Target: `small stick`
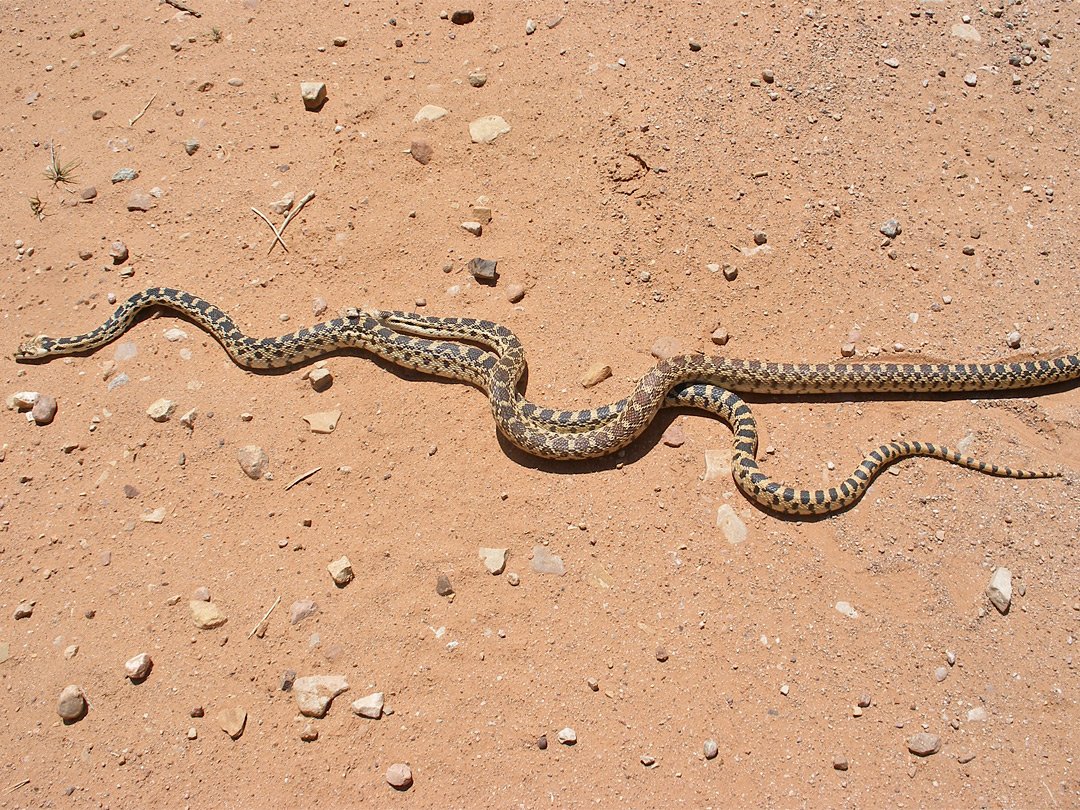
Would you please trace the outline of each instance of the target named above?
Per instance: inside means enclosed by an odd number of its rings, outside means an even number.
[[[271,607],[260,621],[249,634],[247,638],[250,639],[266,621],[271,613],[280,601],[281,597],[279,596]]]
[[[270,250],[273,250],[274,245],[280,242],[284,250],[288,253],[288,248],[281,237],[281,233],[264,214],[254,207],[250,209],[264,220],[273,231],[275,235],[275,241],[271,243]]]
[[[197,18],[202,17],[201,13],[186,6],[178,0],[164,0],[162,1],[180,10],[188,13]]]
[[[6,789],[5,793],[10,793],[30,783],[31,779],[27,778],[19,782],[12,785]]]
[[[300,475],[285,487],[285,491],[287,491],[297,484],[318,472],[322,469],[321,466],[312,469]]]
[[[154,100],[155,100],[158,93],[155,93],[147,103],[144,107],[142,111],[134,118],[129,120],[129,127],[134,125],[134,123],[140,119],[145,113]]]
[[[315,196],[315,192],[311,191],[302,198],[297,205],[288,215],[284,221],[280,229],[275,228],[265,216],[253,208],[252,210],[261,216],[270,226],[274,230],[276,238],[269,248],[268,253],[272,252],[273,248],[277,242],[281,242],[282,246],[286,251],[288,250],[282,239],[282,234],[289,223],[311,199]]]

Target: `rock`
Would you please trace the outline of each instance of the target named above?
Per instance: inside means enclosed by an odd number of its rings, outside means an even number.
[[[612,376],[612,370],[610,366],[602,363],[595,363],[588,368],[580,381],[582,386],[586,388],[591,388],[603,381]]]
[[[939,683],[943,682],[948,676],[948,669],[945,667],[939,667],[935,669],[934,676],[935,681]]]
[[[1007,346],[1012,349],[1019,349],[1021,345],[1021,334],[1017,331],[1011,331],[1006,337]]]
[[[835,605],[835,609],[842,614],[852,619],[857,619],[859,614],[857,612],[847,601],[838,601]]]
[[[291,692],[296,679],[296,672],[292,670],[287,670],[283,675],[279,685],[280,691],[287,692]]]
[[[354,576],[354,572],[350,562],[346,555],[330,563],[327,567],[336,585],[343,587],[353,580]]]
[[[422,165],[427,165],[430,161],[433,155],[433,149],[425,140],[414,140],[411,144],[410,149],[410,153],[415,160]]]
[[[197,152],[200,147],[199,141],[195,138],[191,138],[184,142],[184,149],[187,155],[192,156]]]
[[[473,22],[475,18],[474,12],[469,9],[453,11],[449,20],[456,25],[464,25]]]
[[[17,620],[28,618],[32,616],[36,601],[31,600],[19,604],[14,611],[14,619]]]
[[[437,594],[440,596],[449,596],[454,594],[454,590],[450,581],[447,575],[442,573],[438,575],[435,589]]]
[[[974,26],[967,23],[957,23],[952,25],[950,30],[951,36],[955,37],[967,42],[976,43],[981,42],[982,38]]]
[[[532,558],[530,562],[530,569],[537,573],[561,575],[565,574],[565,568],[560,557],[551,553],[546,547],[539,545],[534,547]]]
[[[283,199],[269,203],[268,207],[275,215],[282,216],[292,208],[295,198],[295,192],[291,191],[284,195]]]
[[[134,180],[140,175],[136,170],[128,168],[122,168],[115,172],[110,181],[114,184]]]
[[[667,650],[662,646],[658,646],[655,651],[654,655],[656,660],[661,663],[666,662],[669,658],[669,654]]]
[[[512,303],[517,303],[521,301],[525,295],[526,290],[524,286],[518,283],[512,283],[507,286],[505,293],[507,300]]]
[[[655,341],[649,352],[658,360],[668,360],[683,353],[682,348],[677,338],[671,337],[661,337]]]
[[[899,223],[896,219],[890,219],[879,227],[879,231],[885,236],[890,239],[894,239],[897,236],[902,233],[902,229]]]
[[[736,544],[743,542],[747,536],[747,528],[745,524],[738,516],[729,504],[723,504],[718,508],[716,526],[724,537],[729,543]]]
[[[351,704],[352,711],[356,714],[363,717],[371,719],[379,719],[382,715],[384,703],[384,693],[378,692],[358,699]]]
[[[730,338],[730,336],[727,330],[722,328],[718,328],[712,332],[710,338],[713,343],[721,346],[726,345]]]
[[[449,112],[445,109],[434,105],[424,105],[417,113],[414,117],[414,123],[418,123],[424,121],[434,121],[446,116]]]
[[[66,722],[72,722],[78,720],[85,714],[87,707],[85,696],[81,688],[76,685],[68,685],[60,694],[57,706],[57,714]]]
[[[113,264],[117,265],[121,264],[129,258],[129,251],[124,242],[117,240],[111,244],[109,255],[113,258]]]
[[[238,739],[242,734],[246,723],[247,715],[246,710],[240,707],[230,707],[219,712],[216,718],[220,728],[232,739]]]
[[[176,402],[165,398],[161,398],[152,403],[146,410],[147,415],[155,422],[163,422],[168,421],[177,406]]]
[[[482,235],[483,227],[480,222],[470,221],[460,223],[462,228],[471,234],[478,237]]]
[[[911,753],[921,757],[929,756],[938,753],[941,748],[941,739],[939,735],[922,732],[913,735],[908,741],[908,749]]]
[[[91,116],[94,121],[100,120],[106,116],[108,112],[98,109],[93,111]]]
[[[714,739],[708,739],[704,742],[703,751],[705,758],[710,760],[716,758],[718,754],[718,745]]]
[[[413,783],[413,778],[410,767],[406,764],[402,763],[394,763],[386,770],[386,780],[389,785],[398,790],[404,791],[409,789]]]
[[[848,759],[843,755],[839,755],[833,758],[833,769],[840,771],[847,771],[849,767]]]
[[[192,595],[192,599],[205,602],[211,601],[211,598],[209,590],[206,586],[201,586],[196,588]]]
[[[144,192],[140,192],[136,191],[131,194],[126,206],[128,211],[149,211],[153,206],[153,201],[151,196]]]
[[[532,35],[537,29],[537,25],[535,21],[531,19],[527,19],[525,26],[525,31],[526,35]]]
[[[846,343],[841,345],[841,355],[846,358],[854,356],[856,352],[856,347],[854,343]]]
[[[187,334],[182,329],[176,328],[170,328],[163,333],[163,337],[170,342],[178,342],[187,339]]]
[[[339,694],[348,690],[349,686],[344,676],[322,675],[300,677],[295,680],[292,691],[295,696],[300,711],[304,716],[320,718],[324,717],[328,710],[333,699]]]
[[[478,550],[479,557],[488,571],[494,575],[498,575],[502,573],[505,568],[508,552],[508,548],[494,548],[480,547]]]
[[[55,417],[58,407],[56,398],[47,394],[41,394],[33,405],[31,411],[31,415],[34,421],[38,425],[46,425],[51,423]]]
[[[133,657],[126,662],[124,666],[126,677],[133,681],[142,681],[148,676],[152,668],[153,664],[150,654],[142,653]]]
[[[470,210],[470,215],[472,219],[482,224],[486,224],[490,223],[493,217],[493,212],[487,197],[482,197],[479,199],[485,202],[473,205]]]
[[[998,611],[1003,614],[1008,612],[1012,596],[1011,572],[1007,568],[999,567],[993,574],[986,589],[987,596]]]
[[[576,732],[573,728],[567,727],[558,732],[557,738],[560,743],[564,745],[572,745],[576,744],[577,740]]]
[[[347,45],[348,41],[347,37],[341,36],[337,36],[333,38],[332,43],[335,47],[343,47]]]
[[[976,754],[964,751],[957,758],[957,762],[962,765],[971,762],[975,757]]]
[[[189,711],[189,716],[193,718],[199,718],[203,717],[205,713],[204,709],[202,705],[194,705]]]
[[[491,143],[499,136],[511,131],[511,127],[498,115],[488,115],[475,120],[469,123],[470,136],[473,143]]]
[[[309,414],[301,417],[307,422],[312,433],[323,434],[328,434],[333,432],[340,418],[341,414],[340,409],[331,411]]]
[[[302,99],[306,110],[311,111],[318,111],[326,101],[327,97],[326,85],[322,82],[302,82],[300,86]]]
[[[643,766],[648,767],[652,767],[656,765],[656,759],[652,755],[647,754],[640,756],[640,761]]]
[[[548,743],[546,734],[542,734],[537,740],[537,746],[539,750],[546,750],[548,746]]]
[[[964,75],[964,84],[970,87],[976,87],[978,80],[977,74],[973,72]]]
[[[141,521],[159,524],[163,522],[167,514],[167,511],[165,507],[158,507],[151,512],[141,515]]]
[[[41,396],[38,392],[22,391],[11,395],[7,398],[6,402],[8,409],[15,409],[22,411],[32,409]]]
[[[986,722],[988,719],[988,714],[985,708],[981,707],[975,707],[967,711],[967,718],[968,722]]]
[[[483,283],[495,283],[497,276],[497,261],[484,259],[478,257],[469,261],[467,268],[477,281]]]
[[[689,48],[691,52],[698,52],[702,50],[702,45],[699,41],[694,39],[690,39],[688,43]]]
[[[319,612],[318,604],[311,600],[301,600],[293,603],[290,609],[290,624],[295,625],[307,618]]]
[[[468,74],[468,81],[471,86],[477,88],[483,87],[486,83],[488,78],[487,74],[482,72],[476,72]]]
[[[316,318],[320,317],[328,310],[328,303],[323,297],[317,297],[312,300],[311,306],[313,314]]]
[[[269,459],[266,453],[259,446],[253,445],[240,448],[237,453],[237,457],[239,464],[246,475],[251,479],[256,480],[260,479],[265,472],[268,465]]]
[[[68,35],[72,39],[80,38],[85,36],[85,32],[82,27],[78,27],[71,30]]]
[[[300,731],[300,740],[307,742],[312,742],[317,740],[319,736],[318,730],[311,723],[307,723]]]
[[[66,660],[70,660],[78,654],[79,650],[79,645],[73,644],[65,648],[63,655]]]
[[[98,193],[96,187],[91,186],[83,189],[79,194],[80,200],[89,202],[95,199]],[[83,251],[80,251],[80,258],[82,258]],[[91,257],[88,256],[87,259]]]
[[[870,695],[866,694],[861,694],[857,702],[857,706],[860,708],[868,708],[871,704],[872,701]]]
[[[520,584],[520,578],[518,574],[514,572],[509,572],[506,576],[506,580],[513,588]]]
[[[194,624],[200,629],[214,629],[226,623],[228,618],[218,607],[211,602],[194,599],[189,601],[189,606]]]
[[[675,448],[681,447],[685,442],[685,433],[679,425],[673,424],[667,427],[662,436],[662,442],[667,446]]]

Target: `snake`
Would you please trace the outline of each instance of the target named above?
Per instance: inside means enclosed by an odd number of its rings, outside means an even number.
[[[609,405],[585,410],[553,410],[528,401],[517,389],[526,366],[523,345],[509,328],[489,320],[435,316],[364,308],[346,310],[342,316],[282,336],[255,338],[244,334],[224,311],[203,298],[169,287],[154,287],[131,295],[102,325],[87,333],[68,337],[35,336],[21,343],[12,356],[19,362],[44,361],[56,356],[89,353],[123,335],[141,311],[154,307],[170,309],[190,318],[213,336],[237,365],[254,370],[290,367],[340,349],[360,348],[402,367],[473,384],[486,392],[498,430],[514,445],[532,455],[554,460],[579,460],[606,456],[630,444],[645,430],[662,407],[692,407],[714,413],[733,429],[732,475],[741,492],[767,510],[782,514],[816,516],[845,510],[861,499],[878,473],[898,459],[915,456],[931,457],[994,476],[1022,479],[1058,477],[1060,472],[1017,469],[984,462],[931,442],[891,441],[870,452],[847,478],[829,489],[810,490],[787,486],[761,471],[756,461],[758,430],[750,408],[738,394],[937,393],[1034,389],[1080,378],[1080,356],[1071,353],[1050,359],[989,363],[779,363],[688,354],[661,360],[638,380],[629,396]]]

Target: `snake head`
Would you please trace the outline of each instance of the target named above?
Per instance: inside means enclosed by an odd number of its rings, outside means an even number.
[[[48,356],[49,352],[45,346],[46,336],[42,335],[38,335],[21,343],[15,351],[13,356],[16,361],[23,362],[37,360]]]

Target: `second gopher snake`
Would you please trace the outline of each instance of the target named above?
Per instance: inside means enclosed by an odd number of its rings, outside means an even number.
[[[23,343],[14,354],[16,361],[38,360],[96,349],[123,334],[140,311],[157,305],[184,313],[216,337],[237,364],[250,368],[286,367],[344,347],[360,347],[402,366],[472,383],[487,391],[498,429],[514,444],[533,455],[555,459],[583,459],[607,455],[627,445],[643,432],[661,407],[685,405],[712,411],[732,426],[735,435],[732,468],[735,481],[744,493],[771,511],[812,515],[842,510],[860,499],[877,473],[896,458],[926,455],[993,475],[1015,478],[1052,478],[1059,473],[1009,469],[966,457],[949,449],[922,442],[894,441],[869,454],[848,479],[827,490],[800,490],[778,483],[761,472],[756,464],[757,428],[749,408],[735,392],[771,393],[914,392],[987,391],[1041,387],[1080,378],[1080,357],[1070,354],[1050,360],[981,364],[782,364],[685,355],[662,361],[640,379],[629,397],[607,406],[584,411],[562,411],[542,408],[524,399],[516,388],[525,368],[524,349],[510,330],[490,321],[462,318],[439,318],[400,312],[360,311],[279,337],[257,339],[243,335],[226,313],[203,299],[172,288],[150,288],[132,296],[101,326],[80,336],[56,338],[38,336]]]

